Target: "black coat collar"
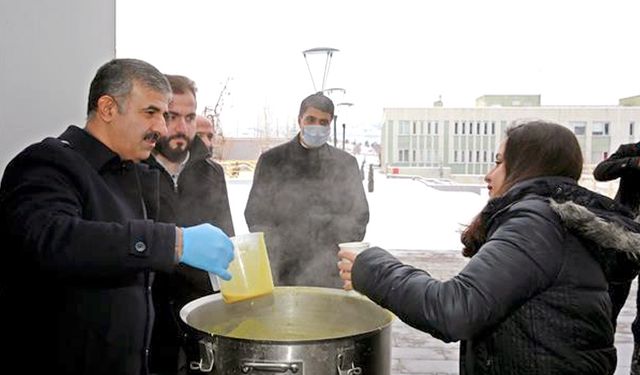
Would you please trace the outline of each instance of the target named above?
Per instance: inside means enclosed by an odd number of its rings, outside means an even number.
[[[133,167],[133,162],[122,160],[118,155],[97,139],[85,130],[74,125],[70,125],[63,134],[58,137],[58,138],[83,156],[96,171],[101,171],[107,169],[129,169]]]

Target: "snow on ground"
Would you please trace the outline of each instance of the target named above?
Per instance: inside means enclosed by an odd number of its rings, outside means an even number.
[[[388,249],[411,250],[427,249],[432,250],[461,250],[460,232],[482,208],[486,202],[487,198],[477,194],[468,192],[450,192],[438,191],[414,180],[388,178],[383,174],[376,174],[374,178],[374,191],[366,194],[370,207],[370,219],[365,240],[372,244]]]
[[[370,219],[365,238],[372,246],[378,246],[391,250],[448,250],[461,251],[460,232],[482,208],[487,200],[487,196],[468,192],[450,192],[438,191],[414,180],[387,178],[384,174],[374,173],[374,191],[367,194],[370,211]],[[235,229],[238,234],[248,232],[244,216],[244,210],[252,182],[251,172],[242,172],[238,178],[227,178],[228,192]],[[362,182],[367,192],[367,179]]]

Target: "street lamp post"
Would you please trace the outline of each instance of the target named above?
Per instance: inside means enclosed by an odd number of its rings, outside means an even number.
[[[322,47],[323,48],[314,48],[306,50],[302,52],[306,62],[311,78],[314,89],[314,91],[318,91],[315,82],[308,59],[307,59],[309,55],[326,55],[321,85],[321,91],[324,90],[324,86],[327,80],[330,66],[331,59],[334,53],[339,51],[339,49]]]
[[[334,147],[337,147],[337,108],[341,106],[346,106],[348,107],[353,106],[353,103],[347,102],[343,102],[335,105],[334,118],[333,117],[334,123]],[[345,126],[343,123],[343,150],[344,148],[344,130]]]
[[[334,139],[333,143],[334,147],[337,147],[337,114],[334,114],[333,123],[334,121],[333,127]]]
[[[334,92],[339,92],[343,94],[343,95],[346,94],[346,90],[343,88],[329,88],[321,90],[322,93],[326,93],[329,95]],[[335,148],[337,145],[337,116],[334,112],[334,119],[333,117],[334,122],[333,126],[334,128],[334,132],[333,130],[334,136],[334,140],[333,144]],[[338,111],[333,111],[336,112]]]

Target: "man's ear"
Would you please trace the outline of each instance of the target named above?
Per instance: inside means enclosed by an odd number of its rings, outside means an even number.
[[[105,122],[110,122],[118,111],[118,104],[112,96],[107,95],[103,95],[98,99],[97,104],[97,115]]]

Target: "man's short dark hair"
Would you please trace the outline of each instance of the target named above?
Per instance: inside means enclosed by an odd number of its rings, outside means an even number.
[[[331,99],[326,96],[321,92],[317,92],[305,98],[301,103],[299,114],[299,118],[301,118],[309,107],[315,108],[323,112],[328,113],[333,117],[334,115],[334,105]]]
[[[184,94],[189,92],[196,98],[197,89],[194,81],[185,76],[179,75],[170,75],[166,74],[165,76],[169,82],[172,90],[174,94]]]
[[[97,108],[99,98],[105,95],[111,96],[115,98],[122,98],[128,95],[132,91],[134,80],[153,90],[165,94],[171,94],[171,88],[165,76],[156,68],[152,65],[144,61],[136,59],[113,59],[100,67],[93,79],[90,86],[87,109],[87,114],[89,118],[94,114]],[[118,102],[118,110],[122,111],[121,104],[122,103]]]

